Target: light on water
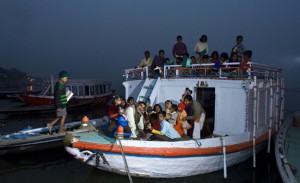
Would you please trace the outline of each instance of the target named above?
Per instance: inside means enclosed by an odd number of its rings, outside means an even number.
[[[121,182],[128,182],[128,177],[126,176],[115,174],[97,169],[76,160],[72,157],[62,147],[45,151],[24,154],[0,156],[0,183],[14,183],[18,182],[27,183],[67,183],[65,182],[80,183]],[[274,155],[267,153],[265,148],[262,152],[258,153],[257,160],[257,167],[252,169],[252,159],[231,167],[227,169],[227,179],[223,179],[223,170],[211,173],[189,177],[168,179],[155,179],[139,178],[133,177],[133,182],[148,183],[162,183],[173,182],[171,183],[191,182],[200,183],[198,182],[212,183],[227,182],[240,183],[247,182],[251,183],[258,182],[281,182],[280,177],[277,171]],[[0,115],[0,121],[6,125],[0,127],[0,133],[2,134],[9,133],[20,130],[28,126],[37,127],[44,126],[53,119],[54,114],[50,113],[51,114],[35,115],[37,114],[25,115]],[[74,112],[68,114],[68,120],[73,121],[80,120],[83,116],[87,115],[91,118],[105,115],[106,107],[96,108],[87,110]],[[14,102],[10,103],[9,101],[0,100],[0,108],[3,108],[3,106],[14,105]]]

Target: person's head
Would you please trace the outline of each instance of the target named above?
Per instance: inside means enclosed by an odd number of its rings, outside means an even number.
[[[170,100],[166,100],[165,103],[165,109],[170,109],[172,105],[172,102]]]
[[[252,56],[252,51],[251,50],[247,50],[243,52],[243,58],[246,59],[250,59]]]
[[[218,59],[219,58],[219,54],[218,51],[213,51],[211,55],[211,58],[214,59]]]
[[[158,120],[158,114],[154,113],[152,113],[152,115],[151,113],[149,117],[150,123],[152,123],[153,124],[157,122]]]
[[[146,105],[146,107],[147,109],[150,105],[150,99],[148,98],[144,101]]]
[[[193,99],[191,95],[186,95],[184,98],[184,102],[185,106],[188,106],[192,103]]]
[[[143,113],[145,109],[146,105],[143,101],[138,101],[140,102],[137,102],[136,106],[136,110],[140,113]]]
[[[121,98],[121,102],[120,106],[125,107],[126,103],[125,99],[123,98]]]
[[[159,122],[161,122],[165,119],[166,115],[165,111],[160,111],[158,114],[158,118]]]
[[[207,36],[206,35],[202,35],[200,39],[200,42],[204,42],[203,43],[207,42]]]
[[[171,109],[170,107],[171,114],[173,112],[177,112],[178,110],[178,106],[176,104],[172,104]]]
[[[209,59],[208,55],[203,55],[202,59],[201,57],[201,61],[202,63],[206,63],[210,60]]]
[[[116,95],[114,95],[113,98],[113,104],[117,105],[118,106],[121,104],[122,100],[120,96]]]
[[[225,61],[229,59],[228,54],[226,52],[222,52],[224,53],[221,53],[220,57],[221,61]]]
[[[183,58],[189,58],[189,54],[188,53],[184,53],[183,56]]]
[[[192,93],[192,90],[191,90],[187,87],[185,90],[184,94],[189,95],[193,94]]]
[[[231,55],[230,60],[231,58],[231,62],[239,62],[238,57],[238,56],[237,52],[232,52]]]
[[[144,54],[145,58],[149,58],[150,56],[150,52],[148,50],[144,52]]]
[[[184,110],[185,110],[185,104],[182,102],[178,104],[178,111],[181,112]]]
[[[242,35],[238,35],[236,38],[236,40],[237,44],[241,44],[243,41],[243,36]]]
[[[159,50],[159,57],[165,58],[164,57],[165,51],[163,50]]]
[[[132,97],[128,97],[127,102],[129,105],[133,105],[134,103],[134,98]]]
[[[181,65],[183,61],[183,58],[181,57],[177,57],[176,59],[176,63],[177,65]]]
[[[177,42],[180,43],[182,42],[182,37],[183,36],[179,35],[177,37]]]
[[[196,63],[196,57],[194,56],[189,57],[191,58],[191,63],[194,64]]]
[[[59,79],[62,83],[66,84],[64,83],[67,83],[70,76],[70,74],[66,71],[61,71],[59,74]]]
[[[158,104],[155,104],[154,107],[154,111],[157,113],[161,111],[162,111],[162,107]]]

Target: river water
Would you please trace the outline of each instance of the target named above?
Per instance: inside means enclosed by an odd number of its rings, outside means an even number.
[[[0,156],[0,183],[72,183],[101,183],[105,182],[118,183],[129,182],[128,177],[99,170],[76,160],[72,157],[62,147],[54,149],[32,153],[24,154]],[[234,183],[282,183],[276,166],[274,154],[267,154],[266,149],[257,154],[257,167],[252,169],[252,157],[244,162],[227,169],[227,179],[223,179],[223,170],[219,171],[190,177],[167,179],[159,179],[137,178],[133,177],[133,182],[138,183],[200,183],[198,182],[211,183],[227,182]],[[0,114],[0,133],[5,134],[21,130],[29,126],[36,127],[44,126],[54,118],[54,114],[50,113],[51,114],[12,115]],[[107,106],[94,108],[68,113],[67,121],[79,121],[83,116],[87,115],[91,118],[96,118],[105,115]],[[0,109],[21,105],[22,104],[12,100],[0,100]]]

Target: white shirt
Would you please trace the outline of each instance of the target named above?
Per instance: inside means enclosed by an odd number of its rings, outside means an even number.
[[[201,52],[206,49],[206,54],[205,55],[209,54],[208,53],[208,44],[205,42],[199,42],[195,45],[194,52]]]
[[[145,66],[151,67],[153,60],[154,59],[150,56],[148,59],[144,58],[142,59],[139,65],[139,67],[147,67]]]
[[[135,112],[137,112],[134,105],[127,107],[126,111],[126,115],[128,119],[128,126],[130,127],[131,131],[131,136],[132,138],[136,138],[139,133],[139,130],[138,132],[137,128],[141,130],[145,129],[144,128],[144,117],[142,114],[139,121],[137,123],[135,120],[134,116]]]

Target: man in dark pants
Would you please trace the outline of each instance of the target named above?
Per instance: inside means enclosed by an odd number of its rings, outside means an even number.
[[[192,96],[190,95],[186,95],[184,98],[184,102],[186,106],[185,111],[186,109],[187,115],[188,116],[182,119],[183,120],[188,120],[188,122],[191,126],[191,127],[188,131],[188,136],[189,136],[194,139],[200,139],[200,134],[205,118],[205,112],[201,105],[198,101],[193,100]]]

